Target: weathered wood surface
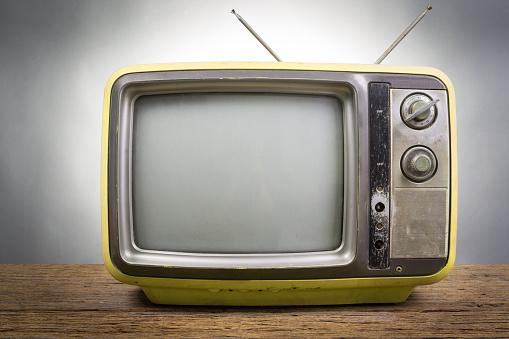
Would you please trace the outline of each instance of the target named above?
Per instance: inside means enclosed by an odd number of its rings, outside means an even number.
[[[151,304],[138,287],[122,284],[113,279],[102,265],[0,265],[0,337],[145,337],[238,337],[242,338],[259,337],[369,337],[375,338],[394,337],[414,338],[431,337],[455,337],[470,338],[493,337],[509,337],[509,264],[494,265],[457,265],[448,277],[435,285],[417,287],[407,301],[401,304],[294,307],[200,307],[162,306]]]

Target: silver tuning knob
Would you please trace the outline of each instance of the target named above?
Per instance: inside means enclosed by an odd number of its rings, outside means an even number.
[[[437,166],[437,159],[433,152],[428,148],[421,146],[413,146],[404,153],[401,162],[401,167],[405,176],[412,181],[417,182],[423,182],[433,177],[436,172]]]
[[[424,129],[432,125],[436,119],[437,113],[436,105],[439,101],[439,99],[433,100],[427,95],[419,93],[415,93],[405,99],[401,107],[401,117],[405,124],[414,129]]]

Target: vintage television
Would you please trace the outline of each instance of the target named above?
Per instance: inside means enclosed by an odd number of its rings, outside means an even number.
[[[457,220],[457,179],[455,101],[452,84],[445,74],[433,68],[371,65],[284,63],[241,63],[228,62],[130,66],[117,71],[109,80],[105,91],[102,154],[102,200],[103,254],[107,269],[119,281],[140,286],[152,302],[167,304],[232,305],[288,305],[403,302],[417,285],[434,283],[445,277],[454,264]]]

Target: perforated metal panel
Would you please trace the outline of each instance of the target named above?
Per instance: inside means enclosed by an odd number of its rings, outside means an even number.
[[[391,258],[425,258],[446,257],[448,250],[447,244],[449,224],[448,225],[449,215],[448,207],[449,201],[449,197],[448,190],[440,188],[432,189],[414,189],[401,188],[393,190],[393,207],[394,211],[391,225],[392,229],[391,240]]]

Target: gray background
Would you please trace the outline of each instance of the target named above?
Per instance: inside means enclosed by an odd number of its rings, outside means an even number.
[[[509,51],[509,2],[505,1],[264,1],[20,1],[0,1],[0,263],[101,263],[100,214],[100,150],[103,92],[107,79],[118,68],[133,64],[200,61],[272,61],[271,57],[229,12],[233,7],[257,30],[285,61],[371,64],[430,2],[434,8],[385,61],[384,64],[429,66],[439,68],[449,76],[455,86],[457,102],[459,165],[458,263],[509,263],[509,231],[507,217],[509,184],[506,173],[509,165],[509,135],[506,131],[509,120],[506,107]]]

